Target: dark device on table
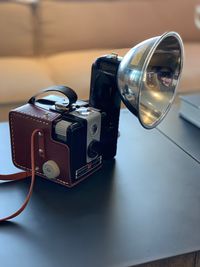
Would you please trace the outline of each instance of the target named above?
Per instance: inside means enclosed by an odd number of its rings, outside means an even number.
[[[9,117],[10,123],[13,161],[16,166],[24,170],[30,171],[32,167],[30,158],[31,150],[31,135],[35,129],[39,129],[34,150],[35,156],[35,174],[69,187],[78,183],[101,167],[103,160],[111,159],[116,155],[120,107],[121,99],[130,111],[138,117],[142,125],[148,129],[154,128],[164,118],[172,103],[181,73],[183,61],[183,47],[181,37],[176,32],[169,32],[160,36],[149,39],[135,46],[122,58],[114,54],[99,57],[92,66],[90,94],[89,101],[77,100],[77,94],[71,89],[64,86],[55,86],[48,88],[31,98],[27,104],[11,111]],[[39,94],[56,91],[65,95],[66,97],[55,95],[39,98]]]

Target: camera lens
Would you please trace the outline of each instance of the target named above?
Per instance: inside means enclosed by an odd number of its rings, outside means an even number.
[[[94,140],[89,144],[88,151],[88,155],[90,158],[94,158],[98,156],[99,155],[101,150],[100,147],[100,142],[95,140]]]
[[[97,124],[93,124],[91,127],[90,131],[92,136],[95,136],[97,132],[98,128]]]

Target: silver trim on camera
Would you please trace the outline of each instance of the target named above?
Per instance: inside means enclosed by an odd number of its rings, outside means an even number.
[[[92,170],[96,168],[102,164],[102,156],[99,156],[99,157],[95,159],[86,165],[77,170],[76,169],[75,179],[78,179],[92,171]]]
[[[88,148],[91,142],[95,140],[96,141],[100,141],[101,125],[101,113],[97,110],[93,108],[89,107],[82,107],[70,113],[71,114],[77,117],[87,120],[87,140],[86,159],[87,163],[88,163],[95,159],[88,156]]]
[[[67,134],[66,136],[67,128],[73,123],[63,120],[62,120],[58,122],[55,127],[55,130],[57,137],[58,138],[63,141],[66,142],[67,140]]]

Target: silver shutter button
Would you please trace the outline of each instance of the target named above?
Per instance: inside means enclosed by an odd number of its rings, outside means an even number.
[[[43,170],[44,175],[48,178],[50,179],[54,179],[60,175],[60,171],[59,167],[55,161],[51,160],[48,161],[44,163],[42,168]]]

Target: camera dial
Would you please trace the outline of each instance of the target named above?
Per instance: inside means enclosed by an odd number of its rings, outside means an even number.
[[[68,99],[65,99],[55,102],[55,109],[58,111],[65,111],[69,109],[69,100]]]
[[[91,158],[96,158],[100,153],[101,152],[100,143],[99,141],[94,140],[89,144],[88,149],[88,156]]]
[[[79,107],[81,108],[77,109],[77,111],[80,115],[85,116],[86,116],[90,115],[92,111],[91,110],[89,107]]]

